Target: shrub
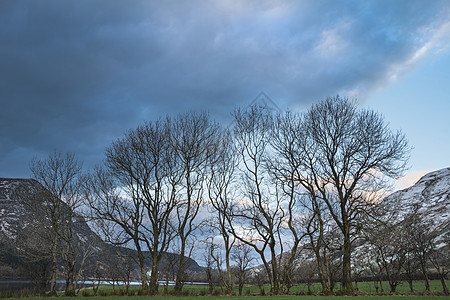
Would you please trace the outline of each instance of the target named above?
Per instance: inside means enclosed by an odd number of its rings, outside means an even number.
[[[217,288],[213,290],[212,295],[213,296],[217,296],[221,295],[221,290]]]
[[[185,296],[189,296],[190,294],[190,293],[189,289],[183,289],[182,291],[182,295]]]

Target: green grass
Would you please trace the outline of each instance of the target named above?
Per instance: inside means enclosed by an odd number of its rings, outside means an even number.
[[[134,298],[134,300],[217,300],[225,299],[242,300],[308,300],[312,299],[319,300],[332,299],[330,300],[353,299],[384,300],[394,299],[399,300],[405,300],[412,299],[416,300],[423,299],[427,300],[450,299],[450,296],[443,296],[441,284],[439,280],[430,281],[430,293],[424,296],[425,286],[423,281],[415,281],[414,284],[415,293],[411,295],[407,281],[397,286],[397,295],[389,295],[390,289],[388,282],[383,282],[384,294],[379,288],[377,295],[374,282],[358,282],[359,296],[315,296],[321,292],[321,287],[319,283],[312,284],[311,289],[313,295],[307,295],[307,284],[301,284],[293,286],[290,290],[290,295],[274,296],[260,296],[260,291],[258,286],[248,286],[243,289],[244,297],[234,296],[218,296],[222,293],[220,288],[215,288],[214,296],[209,295],[209,289],[205,286],[187,286],[183,288],[183,297],[171,296],[170,293],[173,287],[169,287],[169,295],[163,295],[164,291],[164,287],[159,287],[159,292],[162,296],[139,296],[140,287],[134,286],[130,287],[128,296],[126,296],[124,287],[101,286],[98,292],[98,296],[93,297],[93,288],[86,288],[80,291],[77,297],[88,296],[83,298],[87,300],[117,300],[121,298]],[[44,299],[28,297],[30,293],[23,293],[20,292],[12,294],[0,294],[0,298],[17,299],[25,297],[28,299]],[[61,292],[58,298],[68,300],[73,299],[73,297],[63,297]],[[267,295],[270,290],[270,286],[263,286]],[[334,292],[339,292],[339,282],[335,287]],[[450,287],[450,279],[446,284]],[[234,293],[237,295],[237,288]]]
[[[387,281],[383,283],[383,293],[379,287],[378,294],[374,282],[358,282],[358,290],[360,294],[381,295],[384,297],[390,293],[390,287]],[[202,298],[207,299],[209,292],[208,286],[187,286],[183,288],[183,296],[187,297],[188,296],[202,296]],[[102,286],[99,289],[98,295],[102,296],[113,295],[125,295],[123,287]],[[307,295],[308,291],[307,284],[298,284],[291,287],[290,292],[291,295]],[[260,295],[259,287],[255,286],[246,286],[243,290],[243,295],[251,296],[255,297]],[[432,280],[430,283],[430,290],[431,294],[440,294],[442,291],[442,287],[439,280]],[[414,281],[413,284],[415,294],[423,294],[425,291],[425,286],[424,281]],[[396,293],[401,294],[411,294],[408,283],[407,282],[403,282],[398,285]],[[311,291],[314,296],[321,292],[321,286],[318,282],[311,285]],[[140,288],[136,286],[131,286],[129,289],[129,295],[139,295]],[[83,294],[92,296],[93,292],[92,288],[86,288]],[[214,295],[221,295],[221,290],[216,286]],[[270,286],[266,285],[264,287],[266,294],[270,292]],[[334,289],[334,293],[339,291],[339,283],[337,283]],[[160,294],[164,294],[164,288],[160,286],[159,291]],[[173,288],[174,287],[169,287],[169,296]],[[239,294],[237,288],[235,288],[235,295]],[[450,286],[450,281],[447,281],[447,286]],[[123,293],[119,293],[119,289],[122,289]],[[166,300],[168,297],[164,296]]]
[[[371,282],[358,282],[357,286],[359,291],[365,293],[376,294],[377,292],[375,284],[372,280]],[[440,280],[430,280],[430,292],[432,293],[436,292],[438,293],[442,292],[442,286]],[[306,294],[307,290],[307,285],[305,284],[294,285],[290,290],[292,294]],[[414,281],[413,283],[414,293],[423,293],[425,290],[425,281]],[[396,293],[410,293],[409,283],[405,282],[401,282],[397,287]],[[312,293],[315,294],[319,293],[321,290],[321,285],[318,283],[313,283],[312,286]],[[390,292],[389,282],[385,281],[381,284],[383,285],[384,295]],[[338,291],[341,284],[337,283],[333,291]],[[448,287],[450,287],[450,280],[446,281]],[[381,293],[381,289],[379,287],[378,293]],[[378,287],[379,285],[378,281],[377,283]]]
[[[377,294],[377,292],[374,282],[358,282],[358,289],[360,293]],[[306,295],[308,291],[307,284],[305,283],[292,286],[290,290],[290,294],[301,295]],[[183,290],[190,293],[188,295],[204,295],[209,293],[207,292],[201,292],[201,290],[208,291],[207,287],[184,287]],[[442,286],[439,280],[432,280],[430,283],[430,293],[442,293]],[[256,286],[249,286],[243,288],[243,295],[259,295],[261,290]],[[410,293],[409,283],[405,282],[401,282],[397,287],[396,293],[402,294],[406,294]],[[413,281],[414,293],[425,293],[425,285],[424,281]],[[378,294],[389,294],[390,292],[390,287],[388,281],[383,281],[383,288],[384,292],[382,293],[380,287],[378,290]],[[312,294],[319,294],[321,291],[321,287],[320,283],[313,283],[311,286],[311,290]],[[337,283],[333,291],[338,293],[340,285],[341,284]],[[264,288],[267,294],[270,290],[270,286],[266,285]],[[450,280],[446,281],[448,287],[450,287]],[[235,288],[235,294],[238,294],[237,288]],[[160,287],[160,294],[164,290]]]
[[[234,300],[346,300],[350,299],[365,300],[437,300],[449,299],[450,297],[438,296],[418,296],[408,295],[404,296],[400,295],[392,296],[394,295],[380,296],[299,296],[290,295],[286,296],[256,296],[238,297],[216,296],[193,296],[181,297],[184,300],[226,300],[231,298]],[[124,299],[135,300],[179,300],[180,297],[168,296],[129,296]],[[90,297],[87,299],[98,300],[117,300],[124,297],[116,296],[105,296],[103,297]],[[74,299],[72,297],[59,297],[54,299],[67,300]],[[27,298],[27,300],[41,300],[44,298]]]

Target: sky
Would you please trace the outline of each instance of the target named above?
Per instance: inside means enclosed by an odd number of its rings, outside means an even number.
[[[53,151],[74,151],[87,168],[102,163],[105,148],[129,129],[134,128],[146,121],[182,112],[206,110],[217,120],[225,124],[230,123],[232,111],[239,106],[247,106],[260,92],[264,92],[283,110],[304,111],[313,103],[335,95],[356,99],[361,107],[367,107],[382,113],[392,129],[404,131],[413,148],[406,176],[398,183],[397,188],[407,187],[427,172],[450,166],[449,152],[450,146],[450,1],[426,0],[325,1],[321,0],[278,1],[228,0],[207,1],[51,0],[1,0],[0,5],[0,177],[30,177],[29,163],[33,157],[44,158]]]

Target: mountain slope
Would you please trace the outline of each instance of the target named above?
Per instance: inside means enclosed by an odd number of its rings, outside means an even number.
[[[0,278],[9,279],[29,278],[37,270],[29,269],[35,267],[38,263],[43,265],[40,271],[45,272],[50,263],[49,246],[50,242],[48,234],[24,200],[31,199],[38,204],[43,201],[39,197],[39,192],[42,187],[37,181],[30,179],[14,179],[0,178]],[[79,255],[89,254],[86,258],[84,266],[86,276],[93,276],[96,271],[103,270],[104,276],[112,276],[111,274],[107,275],[107,270],[128,268],[132,277],[138,277],[139,271],[135,261],[136,251],[131,249],[106,244],[97,234],[93,232],[81,216],[77,216],[74,220],[73,228]],[[168,253],[161,259],[160,270],[166,269],[168,263],[178,259],[176,254]],[[194,260],[189,259],[187,265],[187,271],[195,273],[203,270]],[[61,262],[58,272],[62,274],[64,270]],[[146,260],[150,271],[151,260]]]
[[[450,232],[450,168],[446,168],[426,174],[416,184],[410,187],[392,194],[385,198],[384,203],[392,207],[397,207],[399,221],[411,212],[416,211],[426,221],[432,223],[433,229],[442,233]]]

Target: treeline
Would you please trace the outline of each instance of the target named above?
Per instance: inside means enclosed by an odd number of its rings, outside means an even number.
[[[403,133],[391,131],[381,115],[371,110],[359,109],[357,103],[335,96],[313,105],[304,113],[287,112],[276,114],[264,107],[254,106],[234,111],[234,122],[230,128],[223,128],[205,113],[190,112],[147,122],[128,131],[106,149],[104,164],[87,173],[81,172],[81,164],[73,154],[52,153],[46,160],[35,160],[30,164],[34,177],[48,190],[47,205],[43,206],[53,252],[53,262],[51,292],[55,293],[58,244],[63,243],[68,294],[73,293],[77,263],[84,257],[77,254],[71,225],[81,207],[103,239],[112,244],[129,246],[136,250],[143,293],[158,294],[158,281],[170,278],[160,267],[162,256],[169,251],[179,254],[173,264],[174,293],[181,294],[186,275],[186,261],[196,249],[204,249],[206,279],[211,283],[215,273],[226,294],[231,294],[237,284],[240,292],[250,276],[262,284],[268,281],[272,294],[286,293],[302,272],[305,278],[314,278],[320,282],[324,294],[331,294],[336,280],[341,281],[341,293],[354,294],[352,279],[363,276],[388,278],[392,292],[405,274],[413,278],[419,269],[426,279],[431,263],[445,279],[449,262],[436,255],[432,234],[416,212],[401,222],[391,221],[394,207],[385,205],[379,200],[389,184],[389,179],[401,176],[405,170],[410,148]],[[364,255],[355,256],[353,252],[357,243],[364,248]],[[254,256],[262,267],[248,272]],[[152,262],[150,271],[145,265],[147,252]],[[305,255],[306,248],[312,255]]]

